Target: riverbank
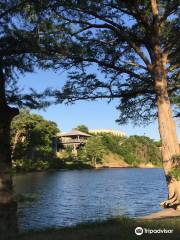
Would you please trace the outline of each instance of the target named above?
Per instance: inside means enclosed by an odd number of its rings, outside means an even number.
[[[160,211],[150,214],[146,216],[144,216],[138,219],[148,220],[157,219],[163,219],[167,218],[165,219],[169,218],[178,217],[180,218],[180,210],[176,210],[172,208],[166,208],[168,209],[164,209]]]
[[[31,169],[25,168],[27,169],[21,168],[17,169],[13,169],[13,173],[15,174],[20,173],[41,172],[45,172],[63,170],[76,170],[91,169],[116,168],[161,168],[161,166],[157,166],[152,164],[153,163],[142,163],[135,165],[131,165],[120,159],[116,155],[112,156],[113,155],[108,155],[105,159],[101,164],[96,164],[96,166],[91,166],[93,165],[83,163],[79,161],[75,160],[71,162],[63,162],[60,158],[61,162],[61,163],[56,165],[56,166],[50,168],[46,168],[40,167],[35,169]]]
[[[64,164],[64,168],[71,169],[79,169],[90,168],[94,169],[111,168],[157,168],[161,167],[159,165],[155,165],[150,162],[142,162],[134,164],[128,164],[120,155],[110,152],[109,152],[103,157],[103,161],[101,163],[97,163],[96,166],[95,166],[78,161],[75,158],[74,161],[67,163]]]
[[[142,169],[151,168],[162,168],[159,166],[157,166],[149,164],[142,164],[135,166],[130,165],[126,164],[118,163],[110,163],[108,164],[97,164],[96,167],[86,164],[67,164],[60,168],[59,167],[55,168],[40,169],[26,170],[21,170],[15,171],[14,169],[13,173],[14,175],[21,174],[33,173],[40,172],[50,172],[66,170],[79,170],[92,169],[96,170],[105,169],[128,168],[138,168]]]
[[[153,164],[150,162],[142,162],[138,164],[129,164],[122,159],[118,154],[108,153],[110,154],[107,154],[104,158],[102,163],[101,164],[97,164],[96,167],[97,168],[157,168],[160,167]]]
[[[49,239],[58,240],[66,240],[64,239],[73,240],[110,240],[108,239],[115,240],[128,240],[145,239],[143,240],[150,239],[157,239],[159,240],[164,239],[168,240],[170,239],[174,240],[179,239],[180,229],[180,218],[175,218],[171,219],[147,221],[143,220],[135,220],[124,217],[112,219],[109,220],[94,222],[85,224],[81,224],[73,227],[49,229],[38,231],[32,231],[26,232],[20,235],[18,239],[21,240],[30,240],[34,239],[39,240],[51,240]],[[135,233],[135,228],[140,227],[153,230],[173,230],[173,233],[145,233],[141,236],[137,236]]]

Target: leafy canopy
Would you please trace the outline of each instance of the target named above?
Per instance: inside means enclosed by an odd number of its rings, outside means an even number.
[[[94,165],[97,163],[101,163],[103,160],[103,156],[105,155],[106,151],[105,147],[102,142],[100,137],[90,137],[87,142],[85,146],[79,150],[78,151],[78,157],[81,161],[93,163],[91,164]]]
[[[156,116],[156,95],[154,85],[155,68],[157,59],[155,52],[157,45],[160,49],[160,55],[167,58],[166,69],[169,94],[176,109],[176,115],[179,115],[179,46],[179,14],[179,0],[106,0],[90,1],[68,0],[39,0],[35,1],[21,0],[14,1],[10,0],[2,0],[0,4],[0,52],[1,56],[0,67],[0,83],[5,82],[6,86],[6,98],[9,104],[36,108],[48,106],[52,100],[44,96],[55,97],[56,103],[67,102],[73,102],[77,100],[114,99],[120,99],[117,108],[120,112],[119,123],[125,123],[129,121],[146,123]],[[31,88],[27,93],[18,87],[18,76],[27,72],[33,72],[37,68],[45,69],[52,68],[56,69],[63,68],[69,71],[69,79],[61,91],[48,89],[43,93],[38,93]],[[102,73],[101,77],[92,72],[91,66],[95,67]]]
[[[12,122],[11,131],[11,139],[13,151],[13,159],[15,160],[19,159],[23,159],[27,161],[30,160],[36,161],[45,159],[50,160],[47,158],[52,158],[53,154],[53,139],[59,131],[59,130],[55,122],[45,120],[42,116],[36,114],[32,114],[26,110],[21,110],[19,115],[15,117]]]
[[[88,133],[89,131],[88,127],[82,124],[83,125],[79,125],[74,129],[76,129],[85,133]]]
[[[158,56],[155,52],[158,46],[162,58],[167,59],[166,68],[169,94],[176,100],[179,93],[179,25],[180,18],[179,13],[179,0],[171,0],[167,1],[161,0],[109,0],[87,1],[70,0],[62,1],[51,0],[57,15],[55,20],[65,26],[64,36],[65,34],[64,49],[65,55],[61,58],[54,58],[54,68],[62,67],[69,70],[69,78],[62,91],[56,90],[52,93],[57,99],[57,103],[65,101],[72,103],[77,100],[113,99],[118,98],[120,102],[117,108],[121,112],[118,123],[125,123],[129,120],[135,122],[147,122],[156,116],[156,101],[157,93],[154,86],[154,76],[157,74],[155,68]],[[103,74],[100,76],[92,72],[91,66],[95,67]]]
[[[0,4],[0,71],[1,105],[5,105],[9,104],[21,107],[26,106],[26,107],[35,108],[45,107],[49,105],[49,99],[45,99],[46,93],[38,93],[32,89],[25,91],[19,86],[18,81],[19,76],[28,72],[31,73],[40,68],[45,70],[50,67],[49,63],[54,56],[62,51],[60,42],[63,37],[59,25],[57,33],[57,27],[54,21],[53,14],[50,10],[50,5],[51,1],[45,0],[44,1],[38,0],[34,1],[24,0],[2,0]]]

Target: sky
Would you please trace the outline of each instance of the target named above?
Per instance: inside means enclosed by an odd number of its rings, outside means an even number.
[[[61,131],[64,132],[69,131],[79,125],[82,124],[86,125],[90,129],[112,129],[122,131],[128,136],[133,135],[144,135],[156,140],[159,140],[158,126],[156,121],[151,124],[147,126],[135,126],[132,124],[123,125],[119,125],[114,121],[118,118],[119,112],[115,109],[118,103],[117,99],[108,104],[106,100],[99,100],[94,102],[88,101],[79,101],[72,105],[67,105],[63,104],[55,105],[49,107],[45,110],[32,111],[33,113],[37,113],[41,115],[46,119],[56,122]],[[46,71],[38,70],[34,73],[30,73],[20,77],[20,85],[22,89],[26,90],[30,87],[34,88],[41,91],[46,88],[50,86],[59,89],[62,87],[67,78],[66,72],[60,71],[56,73],[52,71]],[[180,138],[180,126],[178,129],[178,135]],[[92,71],[96,71],[93,68]]]

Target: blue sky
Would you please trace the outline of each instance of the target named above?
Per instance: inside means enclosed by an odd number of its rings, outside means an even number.
[[[155,122],[145,127],[133,126],[133,124],[123,125],[118,125],[115,121],[118,117],[119,114],[115,107],[116,107],[117,103],[117,99],[108,104],[106,100],[101,100],[92,102],[88,101],[79,101],[72,105],[68,105],[61,104],[52,106],[48,108],[44,111],[42,110],[33,112],[40,114],[47,120],[51,120],[57,123],[61,131],[68,131],[80,124],[85,124],[91,129],[95,129],[99,128],[120,130],[124,132],[127,136],[136,134],[137,135],[145,135],[157,140],[159,139],[159,136],[157,122]],[[38,90],[42,90],[50,86],[52,87],[61,88],[63,84],[67,78],[66,73],[62,71],[55,73],[51,71],[46,72],[38,70],[34,73],[28,74],[20,77],[20,86],[25,90],[32,87]],[[178,128],[178,136],[180,136],[180,128]]]

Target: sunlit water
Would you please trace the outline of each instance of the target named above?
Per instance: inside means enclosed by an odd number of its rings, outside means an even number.
[[[51,172],[31,173],[24,175],[19,175],[14,177],[15,192],[23,194],[32,194],[38,199],[33,202],[20,203],[18,209],[18,214],[19,224],[21,229],[31,229],[58,226],[68,226],[87,221],[99,219],[104,219],[120,215],[125,215],[133,217],[140,216],[159,210],[159,202],[165,199],[167,194],[165,180],[162,169],[103,169],[99,170],[70,170]]]

